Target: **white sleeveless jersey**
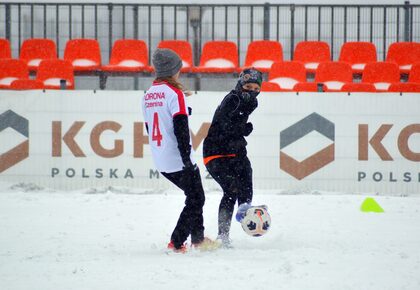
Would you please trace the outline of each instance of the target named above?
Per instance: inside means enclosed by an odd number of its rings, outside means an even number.
[[[173,117],[180,114],[188,116],[184,93],[180,90],[165,82],[154,82],[152,86],[143,97],[142,104],[144,119],[148,126],[149,144],[151,148],[153,158],[158,171],[170,173],[182,170],[184,165],[178,147],[178,143],[174,132]],[[193,151],[192,148],[190,157],[193,164],[195,163],[192,156]],[[191,145],[191,137],[190,142]]]

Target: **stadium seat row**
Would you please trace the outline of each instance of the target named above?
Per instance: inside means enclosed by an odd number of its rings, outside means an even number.
[[[303,63],[295,61],[286,61],[284,62],[277,62],[273,64],[268,74],[268,81],[263,83],[262,88],[263,91],[307,91],[346,92],[420,92],[420,62],[414,64],[411,69],[407,82],[400,82],[400,73],[398,65],[393,62],[368,62],[364,68],[360,84],[353,82],[353,73],[352,68],[347,62],[321,62],[316,69],[314,82],[307,82],[305,67]],[[318,84],[323,84],[320,88]]]
[[[264,72],[273,73],[269,77],[269,81],[278,78],[273,71],[274,64],[279,67],[283,66],[300,76],[293,81],[306,83],[306,73],[315,73],[315,81],[320,82],[324,77],[316,76],[319,64],[330,62],[334,69],[344,68],[343,74],[348,75],[350,65],[350,74],[363,74],[367,64],[378,63],[375,45],[368,42],[348,42],[343,44],[339,59],[340,65],[336,62],[331,62],[330,47],[326,42],[318,41],[306,41],[298,43],[294,52],[293,62],[283,61],[283,51],[280,42],[263,40],[251,42],[248,47],[244,65],[239,68],[238,59],[238,50],[235,42],[225,41],[211,41],[204,44],[199,66],[193,66],[193,55],[191,45],[188,41],[176,40],[167,40],[159,43],[158,47],[172,49],[180,55],[183,61],[182,72],[197,73],[237,73],[245,67],[255,67]],[[152,73],[154,68],[149,65],[147,44],[142,40],[122,39],[115,41],[111,54],[109,64],[101,65],[101,56],[99,42],[93,39],[72,39],[67,42],[64,52],[64,62],[59,63],[64,67],[72,67],[74,74],[85,73],[109,75],[132,73]],[[23,42],[20,53],[20,61],[27,65],[27,70],[36,72],[44,60],[58,60],[57,51],[54,41],[47,39],[28,39]],[[420,60],[420,43],[410,42],[397,42],[390,45],[387,54],[386,61],[394,64],[397,68],[398,73],[409,74],[413,65]],[[0,59],[3,63],[2,68],[6,67],[5,61],[12,58],[10,44],[7,39],[0,39]],[[20,77],[6,74],[3,68],[0,73],[0,87],[6,87],[11,84],[12,80]],[[280,89],[293,90],[294,85],[279,82]],[[74,81],[67,79],[71,83],[68,87],[74,87]],[[301,79],[302,71],[302,64],[305,79]],[[55,81],[54,86],[59,87]],[[368,82],[365,78],[362,82]]]
[[[19,59],[0,59],[0,89],[63,89],[61,88],[71,89],[75,89],[74,74],[73,68],[70,62],[59,59],[46,59],[41,61],[37,67],[36,79],[29,79],[29,66],[23,61]]]

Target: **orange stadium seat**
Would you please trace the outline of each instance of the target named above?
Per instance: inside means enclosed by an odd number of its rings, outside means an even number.
[[[414,64],[413,65],[410,72],[408,80],[409,83],[420,83],[420,62],[418,62]]]
[[[45,59],[57,59],[57,54],[56,45],[54,41],[49,39],[27,39],[22,43],[20,55],[20,59],[26,63],[27,63],[29,70],[36,71],[41,61]]]
[[[68,41],[67,41],[64,52],[64,59],[71,63],[75,72],[92,72],[100,69],[101,64],[101,60],[100,47],[98,41],[94,39],[73,39]]]
[[[326,90],[331,92],[336,91],[341,91],[342,87],[345,83],[349,83],[353,81],[353,78],[351,66],[347,63],[343,62],[328,62],[324,62],[320,63],[315,73],[315,78],[314,83],[322,83],[326,86]]]
[[[42,82],[37,80],[29,79],[19,79],[12,82],[10,88],[14,90],[27,90],[40,89],[44,89],[44,86]]]
[[[115,41],[111,51],[111,55],[110,59],[109,64],[102,67],[102,71],[113,72],[150,72],[153,70],[149,65],[147,44],[143,40],[127,39],[121,39]]]
[[[261,91],[268,92],[272,92],[281,91],[281,90],[280,86],[276,83],[267,81],[263,81],[262,84]]]
[[[282,62],[276,62],[272,65],[268,75],[268,81],[279,85],[281,91],[293,91],[294,84],[301,82],[306,82],[306,73],[304,65],[302,63],[294,61],[284,61],[286,62],[280,61]]]
[[[420,83],[394,83],[389,86],[388,92],[411,92],[420,93]]]
[[[388,91],[391,92],[414,92],[419,93],[420,91],[420,62],[414,64],[413,65],[409,74],[408,82],[404,83],[399,82],[393,83],[389,86]]]
[[[245,61],[243,68],[253,67],[263,72],[269,72],[271,65],[275,62],[283,62],[283,50],[281,44],[277,41],[262,40],[258,40],[249,43],[247,50]]]
[[[331,60],[330,48],[327,42],[320,41],[302,41],[297,44],[294,53],[293,60],[302,62],[305,66],[307,73],[315,73],[319,63],[329,61]]]
[[[319,90],[318,83],[310,82],[300,82],[302,83],[298,83],[293,87],[293,91],[300,92],[318,92]],[[324,84],[320,83],[323,92],[327,91],[326,90],[326,86]]]
[[[37,73],[36,80],[41,81],[46,89],[60,89],[60,80],[66,80],[66,89],[74,89],[75,84],[74,83],[74,76],[73,67],[69,61],[58,59],[52,59],[48,60],[43,60],[40,64]]]
[[[10,43],[9,40],[5,39],[0,39],[0,59],[8,58],[12,58],[11,49]]]
[[[389,62],[394,62],[398,64],[401,73],[408,74],[410,71],[413,64],[420,61],[420,43],[412,42],[395,42],[390,45],[387,52],[386,61]]]
[[[211,41],[204,44],[200,60],[200,64],[199,67],[193,68],[193,72],[202,73],[232,73],[238,71],[238,51],[237,47],[235,43],[230,41]]]
[[[12,59],[0,59],[0,89],[10,89],[11,83],[18,79],[29,79],[29,71],[26,63],[18,59]]]
[[[339,58],[339,61],[346,62],[350,64],[352,68],[353,72],[358,74],[362,73],[366,64],[370,62],[377,62],[377,55],[376,48],[374,44],[369,42],[347,42],[342,45]]]
[[[162,41],[158,44],[158,48],[165,48],[170,49],[176,52],[180,57],[182,61],[183,65],[181,69],[181,72],[191,72],[194,65],[193,60],[193,53],[191,44],[188,41],[184,40],[165,40],[163,41]]]
[[[381,91],[383,92],[388,90],[389,86],[393,83],[398,83],[400,80],[400,74],[399,69],[397,64],[392,62],[377,62],[373,63],[368,63],[365,67],[364,72],[362,76],[362,83],[372,83],[376,88],[378,92]]]
[[[347,83],[343,85],[341,89],[342,92],[376,92],[376,89],[374,85],[370,83]]]

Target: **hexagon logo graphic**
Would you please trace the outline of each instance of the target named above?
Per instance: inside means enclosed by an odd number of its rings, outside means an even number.
[[[29,156],[29,141],[28,139],[6,152],[0,155],[0,173],[15,165],[23,160]],[[11,128],[24,136],[24,137],[29,138],[29,121],[21,116],[10,110],[0,114],[0,133],[7,128]]]
[[[335,138],[335,124],[316,113],[312,113],[303,119],[280,132],[280,168],[297,179],[300,180],[315,172],[335,160],[334,154],[335,148],[334,144]],[[313,131],[316,131],[330,140],[334,142],[333,143],[321,150],[308,157],[302,161],[297,161],[296,159],[282,151],[286,147],[302,138]]]

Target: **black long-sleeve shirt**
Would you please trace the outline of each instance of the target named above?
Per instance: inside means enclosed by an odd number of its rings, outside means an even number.
[[[204,158],[216,155],[222,155],[235,154],[239,156],[245,156],[247,153],[246,148],[247,142],[244,137],[247,133],[247,124],[249,116],[256,108],[258,104],[256,97],[243,98],[243,93],[235,90],[232,90],[223,100],[216,110],[207,136],[204,141],[203,150],[203,154]]]
[[[190,138],[190,134],[188,122],[188,116],[186,115],[178,115],[173,118],[174,129],[174,133],[178,143],[178,148],[184,165],[186,165],[191,162],[190,156],[191,152]]]

